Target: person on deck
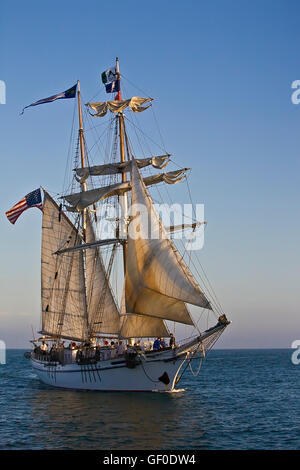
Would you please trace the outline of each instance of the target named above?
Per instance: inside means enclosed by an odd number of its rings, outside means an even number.
[[[96,347],[95,354],[95,359],[98,361],[100,361],[101,355],[101,347],[99,343]]]
[[[48,349],[48,345],[44,342],[46,341],[42,341],[42,343],[40,347],[40,349],[42,353],[42,354],[46,354]]]
[[[169,348],[170,346],[173,350],[175,347],[175,338],[173,334],[171,333],[170,333]]]
[[[125,351],[125,347],[122,341],[119,341],[117,348],[117,356],[119,357],[123,355]]]
[[[154,342],[153,346],[153,350],[159,350],[161,347],[161,338],[157,338]]]

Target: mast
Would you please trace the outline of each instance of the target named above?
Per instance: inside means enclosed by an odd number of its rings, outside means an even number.
[[[122,222],[121,226],[122,228],[121,233],[117,234],[121,239],[125,235],[127,238],[127,228],[126,228],[128,209],[128,198],[126,194],[119,198],[122,214],[121,213]],[[125,156],[124,133],[124,120],[123,113],[119,111],[118,115],[119,127],[120,149],[120,156],[121,162],[125,162]],[[126,243],[123,243],[123,253],[124,275],[126,270],[126,258],[127,248]],[[119,60],[120,59],[116,58],[116,72],[117,80],[120,81]],[[114,100],[122,100],[121,94],[121,90],[120,88]],[[126,182],[126,172],[122,172],[122,182]],[[118,231],[120,233],[120,221]]]
[[[79,124],[79,137],[80,141],[81,159],[81,168],[85,168],[84,142],[84,138],[83,135],[84,133],[82,119],[81,98],[80,87],[80,83],[78,79],[77,84],[78,108]],[[82,214],[82,221],[83,237],[85,241],[86,235],[86,209],[83,209]],[[84,183],[81,183],[81,192],[86,191],[86,182],[82,182]]]

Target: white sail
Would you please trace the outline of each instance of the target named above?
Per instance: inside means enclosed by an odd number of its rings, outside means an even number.
[[[55,255],[54,252],[61,248],[78,245],[81,241],[78,231],[47,192],[45,191],[43,213],[42,240],[41,271],[42,282],[41,286],[42,300],[42,333],[83,340],[88,336],[87,320],[87,311],[84,274],[83,255],[81,251]]]
[[[139,266],[135,257],[131,257],[132,252],[128,246],[128,251],[126,277],[126,306],[127,312],[134,312],[140,314],[153,316],[167,320],[174,321],[189,325],[195,325],[184,302],[165,295],[146,287],[143,283],[143,269]],[[148,285],[154,285],[155,283],[150,281]],[[155,336],[159,336],[158,332]],[[159,286],[154,287],[159,288]]]
[[[96,165],[91,167],[77,168],[75,170],[77,175],[84,181],[90,176],[96,176],[111,175],[120,173],[124,173],[130,171],[131,161],[124,161],[126,162],[109,163],[101,165]],[[151,165],[157,169],[163,169],[169,162],[170,154],[165,155],[157,156],[141,159],[136,159],[136,162],[139,168],[143,168]]]
[[[89,328],[91,335],[98,333],[114,334],[118,334],[120,329],[120,316],[107,278],[105,269],[100,252],[98,247],[87,249],[86,252],[86,285],[88,309]],[[86,242],[89,243],[95,241],[95,237],[94,230],[88,213],[87,217],[86,232]]]
[[[100,200],[113,196],[118,196],[123,194],[126,192],[131,190],[131,185],[130,181],[119,183],[117,183],[103,187],[64,196],[63,197],[72,207],[67,209],[70,211],[74,210],[79,211]],[[185,176],[188,168],[184,168],[174,171],[150,176],[143,179],[145,185],[147,186],[164,182],[168,184],[175,184],[182,180]]]
[[[127,314],[123,319],[122,327],[120,333],[120,337],[124,338],[141,337],[147,338],[154,337],[168,337],[169,333],[163,321],[159,318],[155,318],[148,316],[132,314]]]
[[[211,309],[210,303],[202,292],[176,250],[160,220],[138,170],[137,166],[133,160],[131,175],[132,193],[132,207],[138,207],[140,215],[137,222],[135,213],[130,214],[133,218],[129,225],[129,232],[127,248],[127,257],[125,287],[127,312],[150,315],[189,324],[193,323],[184,302]],[[151,238],[148,233],[149,223],[151,227]],[[138,232],[132,233],[133,227],[138,228]]]
[[[92,117],[104,117],[109,109],[113,113],[118,113],[124,111],[128,107],[135,113],[144,111],[144,110],[148,109],[151,105],[152,98],[144,98],[135,96],[130,99],[124,100],[118,100],[102,102],[87,103],[86,105]],[[94,114],[91,113],[90,110],[91,109],[97,112]],[[148,106],[142,106],[147,103],[151,103]]]

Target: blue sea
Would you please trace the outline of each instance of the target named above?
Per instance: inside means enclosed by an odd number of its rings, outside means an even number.
[[[0,449],[63,449],[142,450],[227,449],[300,449],[300,367],[291,363],[291,350],[212,350],[203,363],[200,373],[195,379],[187,369],[175,393],[109,393],[60,390],[41,383],[31,369],[30,362],[24,358],[22,350],[8,350],[6,365],[0,365]]]

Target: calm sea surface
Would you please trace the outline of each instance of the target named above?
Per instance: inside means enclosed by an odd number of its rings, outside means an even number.
[[[6,365],[0,365],[0,449],[157,449],[300,449],[300,366],[291,364],[291,350],[216,350],[211,352],[203,363],[200,375],[194,379],[188,370],[178,385],[179,391],[167,394],[151,393],[112,393],[69,391],[52,388],[41,383],[32,371],[29,362],[23,356],[23,350],[8,350]]]

